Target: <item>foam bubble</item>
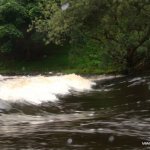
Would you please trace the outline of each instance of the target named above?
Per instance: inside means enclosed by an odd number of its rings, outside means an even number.
[[[57,101],[58,99],[57,95],[65,95],[70,93],[70,90],[81,91],[81,92],[85,90],[91,90],[92,87],[95,83],[90,80],[74,74],[70,74],[72,75],[52,76],[48,77],[42,76],[32,76],[16,77],[18,76],[9,79],[0,81],[0,99],[11,102],[21,102],[25,101],[34,104],[41,104],[41,103],[50,101],[53,102]]]

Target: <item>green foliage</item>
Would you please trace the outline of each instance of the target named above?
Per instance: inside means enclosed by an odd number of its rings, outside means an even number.
[[[45,34],[46,38],[46,43],[53,42],[57,44],[63,43],[65,40],[74,41],[78,43],[86,40],[86,38],[93,40],[98,41],[103,50],[108,55],[114,60],[113,64],[122,64],[122,69],[126,69],[129,71],[135,69],[138,64],[144,59],[142,55],[140,59],[138,56],[140,51],[147,53],[148,49],[150,34],[150,6],[149,1],[144,1],[128,0],[124,1],[116,0],[105,0],[101,1],[93,0],[83,0],[77,1],[69,0],[65,3],[68,4],[68,8],[62,9],[64,5],[64,1],[54,1],[43,1],[40,5],[42,12],[41,17],[37,18],[33,21],[33,25],[37,31]],[[91,53],[97,53],[94,48]],[[85,51],[86,55],[87,44],[86,42]],[[93,58],[93,62],[96,60]]]
[[[99,42],[92,40],[87,40],[85,44],[79,45],[77,46],[73,46],[69,56],[69,61],[71,65],[71,67],[75,68],[79,68],[84,70],[88,72],[89,72],[89,69],[92,73],[95,70],[104,71],[102,72],[111,71],[109,72],[116,71],[120,71],[120,64],[115,64],[113,59],[112,59],[111,55],[109,55],[105,50],[104,52],[104,48]]]
[[[8,42],[5,42],[5,43],[1,45],[0,50],[1,48],[1,53],[6,53],[7,51],[7,53],[10,52],[11,52],[12,48],[12,44],[9,40]]]
[[[14,25],[10,24],[6,24],[1,26],[0,27],[0,38],[2,39],[8,37],[11,39],[20,38],[24,37],[23,36],[22,32],[17,29]]]
[[[38,58],[41,53],[39,55],[39,50],[48,49],[54,51],[53,44],[64,46],[69,44],[71,48],[69,55],[69,59],[70,67],[78,68],[87,72],[90,70],[104,70],[102,71],[111,70],[125,70],[129,72],[137,69],[141,69],[149,60],[150,56],[150,4],[148,0],[75,0],[2,0],[0,2],[0,54],[5,53],[10,53],[14,56],[25,57],[32,59],[31,54]],[[43,41],[49,45],[47,46],[43,46]],[[56,63],[53,60],[52,63]]]
[[[14,23],[16,25],[21,25],[19,24],[24,23],[25,20],[24,19],[28,17],[27,14],[27,12],[25,8],[15,0],[5,0],[1,2],[0,5],[0,12],[1,16],[3,19],[3,23],[12,23],[10,24]]]
[[[84,20],[85,12],[83,10],[84,6],[87,10],[86,6],[88,6],[89,1],[86,0],[78,1],[69,0],[69,1],[65,3],[65,1],[63,0],[62,1],[60,0],[59,1],[53,0],[49,1],[43,0],[40,4],[39,6],[42,12],[42,15],[38,18],[35,19],[32,23],[32,25],[30,29],[35,28],[38,32],[45,33],[45,38],[44,40],[46,44],[50,44],[48,43],[53,42],[56,44],[61,44],[69,37],[68,35],[74,34],[74,31],[78,31],[79,28],[82,24],[82,20]],[[65,6],[66,4],[66,9],[64,10],[63,10]],[[74,11],[74,10],[78,10],[79,11]]]
[[[27,46],[21,44],[25,44],[28,45],[27,39],[32,41],[32,34],[34,34],[34,32],[33,32],[29,34],[27,32],[28,27],[31,22],[31,18],[32,20],[38,13],[37,2],[33,1],[29,1],[13,0],[4,0],[0,1],[0,52],[7,52],[16,51],[16,54],[18,49],[23,50],[23,46],[26,49],[31,49]]]

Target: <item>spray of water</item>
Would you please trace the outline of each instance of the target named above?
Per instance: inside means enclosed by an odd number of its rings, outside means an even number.
[[[58,99],[57,95],[66,95],[70,93],[72,89],[73,90],[81,92],[87,90],[91,90],[92,86],[96,83],[90,80],[74,74],[70,74],[72,75],[52,76],[48,77],[42,76],[28,76],[20,77],[16,76],[16,77],[7,78],[3,76],[0,76],[0,99],[4,101],[15,102],[23,102],[25,101],[29,103],[36,104],[41,104],[41,103],[50,101],[53,102],[57,101]]]

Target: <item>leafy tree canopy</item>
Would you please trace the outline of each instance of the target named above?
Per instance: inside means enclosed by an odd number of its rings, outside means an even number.
[[[104,50],[108,52],[117,63],[119,63],[128,68],[138,66],[140,61],[143,61],[143,58],[138,57],[138,53],[141,52],[146,55],[149,51],[150,35],[150,4],[148,0],[125,0],[127,1],[119,0],[76,0],[78,1],[70,0],[53,0],[47,1],[43,0],[40,4],[40,7],[42,11],[42,15],[34,20],[31,28],[35,28],[39,32],[45,33],[46,38],[44,39],[46,43],[53,42],[57,44],[63,43],[66,39],[70,41],[77,41],[90,39],[98,41],[103,45]]]
[[[25,39],[28,35],[28,39],[29,37],[27,31],[28,27],[31,22],[31,19],[35,17],[35,16],[39,14],[38,6],[37,5],[37,1],[36,3],[32,0],[33,1],[29,0],[24,1],[22,0],[1,0],[0,3],[0,44],[0,51],[2,52],[13,51],[11,50],[16,49],[16,45],[17,47],[21,41],[25,41]]]

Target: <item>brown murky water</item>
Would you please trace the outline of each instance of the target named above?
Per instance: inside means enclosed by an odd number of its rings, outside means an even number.
[[[101,78],[89,77],[96,80],[96,85],[93,84],[91,90],[88,86],[92,82],[86,79],[85,78],[84,83],[80,81],[78,85],[73,85],[79,81],[72,82],[74,79],[67,78],[67,82],[63,80],[59,81],[59,84],[64,85],[60,88],[66,89],[70,92],[62,91],[61,92],[66,92],[64,96],[60,91],[56,93],[58,99],[55,101],[51,101],[38,103],[33,103],[37,101],[29,98],[31,97],[25,96],[31,100],[29,101],[20,100],[14,101],[14,93],[8,93],[14,89],[10,89],[10,80],[12,81],[14,77],[1,77],[0,84],[0,96],[3,95],[2,90],[5,94],[4,98],[8,97],[8,101],[1,98],[0,103],[0,149],[3,150],[135,150],[148,149],[148,146],[143,146],[141,141],[150,141],[150,76],[140,76],[138,77],[133,77],[105,78]],[[29,92],[34,98],[37,96],[38,101],[39,102],[38,95],[41,99],[40,94],[35,95],[31,92],[37,92],[35,87],[34,90]],[[41,93],[44,92],[45,85],[44,83],[44,89],[41,85]],[[82,86],[79,89],[75,86]],[[57,90],[57,86],[55,84],[55,90]],[[68,88],[68,86],[72,86],[74,88]],[[7,92],[8,88],[7,83],[9,86],[9,91]],[[71,85],[67,83],[71,81]],[[77,80],[81,79],[79,76]],[[81,84],[87,85],[85,87]]]

